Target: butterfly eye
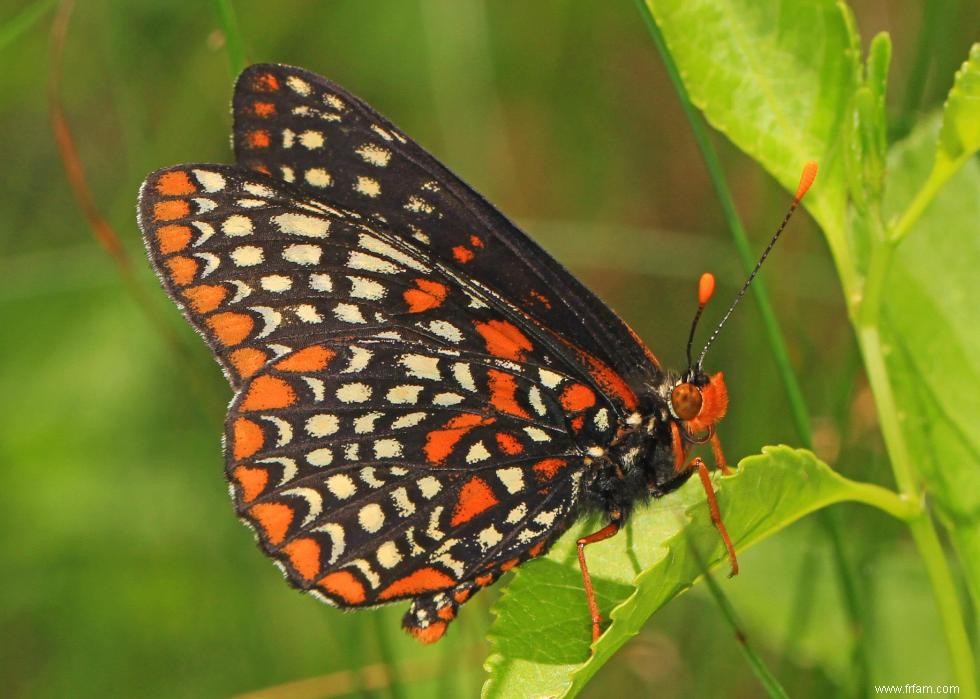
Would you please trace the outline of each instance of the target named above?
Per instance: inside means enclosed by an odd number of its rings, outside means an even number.
[[[682,420],[691,420],[698,416],[701,410],[702,404],[702,397],[701,390],[690,382],[679,383],[672,391],[670,401],[671,411],[674,416]]]

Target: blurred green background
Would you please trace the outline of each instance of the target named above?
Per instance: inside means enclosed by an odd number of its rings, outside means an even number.
[[[80,2],[68,28],[60,94],[95,201],[122,240],[136,279],[131,286],[95,239],[71,193],[48,123],[49,34],[56,4],[0,2],[0,152],[6,173],[0,191],[0,598],[0,695],[16,697],[109,696],[192,697],[258,692],[255,696],[474,696],[479,691],[494,589],[467,605],[445,640],[433,647],[419,647],[398,628],[404,605],[346,615],[288,589],[232,513],[222,473],[220,428],[230,392],[217,367],[160,289],[143,255],[134,215],[136,192],[147,171],[186,161],[229,162],[231,71],[225,38],[213,3]],[[275,3],[243,0],[233,3],[248,61],[289,62],[328,76],[373,104],[503,210],[622,313],[667,365],[681,365],[697,276],[706,269],[718,274],[721,300],[731,296],[743,278],[697,149],[634,3],[540,0],[535,3],[337,0]],[[830,259],[817,229],[801,214],[764,271],[816,424],[819,453],[839,470],[858,479],[890,484],[873,412]],[[852,643],[826,540],[810,519],[744,554],[742,576],[724,585],[757,647],[793,697],[825,697],[852,691]],[[944,683],[950,677],[927,583],[902,527],[879,514],[848,506],[836,509],[875,624],[861,632],[876,682]],[[586,696],[753,697],[762,692],[711,600],[698,588],[668,606],[595,679]],[[853,0],[861,34],[890,31],[895,47],[888,107],[896,139],[942,99],[977,27],[975,1]],[[721,433],[732,461],[772,443],[796,442],[783,392],[751,302],[741,308],[709,356],[709,369],[725,371],[733,401]],[[789,199],[757,166],[718,137],[717,142],[746,227],[761,249]]]

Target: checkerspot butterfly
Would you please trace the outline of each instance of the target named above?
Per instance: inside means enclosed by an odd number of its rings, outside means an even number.
[[[364,102],[316,74],[283,65],[253,65],[240,74],[233,98],[235,165],[185,164],[152,173],[141,187],[138,217],[150,259],[165,288],[214,353],[234,391],[225,426],[226,471],[237,512],[292,584],[335,606],[360,607],[411,599],[403,626],[423,643],[440,639],[462,603],[516,565],[541,554],[585,511],[601,512],[609,525],[578,543],[594,637],[601,620],[585,561],[585,545],[614,535],[637,504],[675,489],[697,470],[715,503],[703,461],[686,462],[693,445],[710,441],[720,466],[725,467],[715,428],[727,409],[723,375],[706,376],[698,359],[682,376],[666,371],[626,324],[583,285],[473,190]],[[725,532],[713,503],[714,522]]]

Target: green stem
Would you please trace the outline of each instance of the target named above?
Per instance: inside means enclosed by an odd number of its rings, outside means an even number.
[[[978,695],[972,650],[965,626],[956,588],[933,522],[924,507],[919,515],[907,521],[931,584],[942,624],[955,679],[964,698],[976,699]],[[870,321],[858,326],[858,337],[882,430],[896,482],[906,501],[921,503],[923,499],[905,438],[898,419],[898,407],[888,376],[883,345],[877,323]]]
[[[969,158],[973,153],[968,153],[954,161],[941,163],[938,159],[929,176],[899,219],[889,231],[888,240],[896,244],[903,239],[923,214],[938,192]]]
[[[744,632],[733,607],[710,572],[705,568],[703,574],[703,578],[710,592],[714,598],[724,617],[733,631],[743,654],[770,698],[775,699],[788,699],[788,696],[782,686],[750,644]]]

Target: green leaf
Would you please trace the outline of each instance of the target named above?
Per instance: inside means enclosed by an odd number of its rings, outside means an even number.
[[[636,634],[651,614],[702,577],[701,559],[717,566],[726,560],[723,544],[711,523],[703,489],[695,477],[677,491],[637,512],[623,534],[588,548],[588,559],[601,609],[612,621],[590,655],[591,630],[575,549],[575,540],[586,528],[566,534],[545,557],[519,569],[495,609],[496,617],[489,634],[494,651],[485,665],[491,675],[483,689],[483,697],[536,696],[574,696],[624,642]],[[849,481],[831,470],[810,452],[781,446],[764,448],[763,454],[743,459],[735,476],[716,478],[714,482],[725,523],[739,552],[810,512],[833,503],[852,499],[884,507],[894,496],[883,488]]]
[[[818,184],[807,197],[807,206],[832,238],[832,245],[843,245],[846,185],[840,135],[851,113],[851,99],[860,82],[859,39],[850,12],[844,3],[827,0],[800,3],[795,0],[646,0],[649,7],[680,70],[693,103],[701,109],[710,123],[756,160],[790,191],[795,191],[802,163],[815,158],[822,166]]]
[[[971,48],[969,57],[956,74],[953,86],[945,103],[942,129],[939,138],[939,148],[937,156],[937,167],[942,167],[946,161],[954,167],[953,163],[971,155],[980,148],[980,43],[976,43]]]
[[[980,216],[980,168],[975,161],[967,161],[937,194],[896,250],[885,293],[882,333],[889,347],[888,367],[898,403],[904,411],[901,420],[915,464],[926,482],[926,488],[950,530],[976,603],[980,603],[980,421],[980,324],[976,323],[980,283],[976,270],[980,254],[980,240],[975,231]],[[889,187],[885,200],[885,212],[896,210],[910,200],[931,171],[939,119],[932,119],[917,128],[908,138],[894,147],[889,158]],[[949,123],[949,103],[942,128]]]

